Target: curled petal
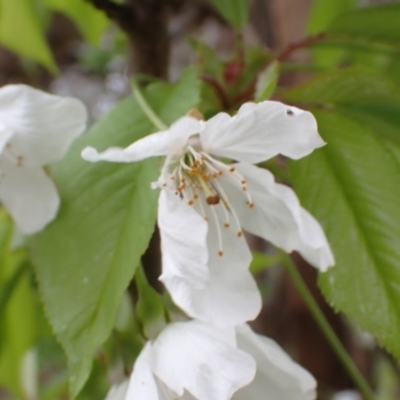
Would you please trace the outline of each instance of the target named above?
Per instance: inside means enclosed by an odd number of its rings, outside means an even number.
[[[119,384],[115,385],[113,385],[107,395],[105,400],[125,400],[129,382],[128,380],[125,380]]]
[[[85,148],[82,152],[82,156],[86,161],[97,162],[95,161],[130,162],[139,161],[149,157],[157,156],[180,155],[183,151],[189,137],[201,131],[204,127],[204,122],[191,117],[183,117],[170,126],[169,130],[154,133],[139,140],[124,149],[116,147],[112,147],[101,153],[91,147]]]
[[[305,210],[300,205],[298,199],[292,189],[284,185],[275,183],[273,175],[268,171],[249,164],[234,164],[235,168],[245,179],[247,183],[247,191],[250,195],[254,206],[250,209],[246,203],[247,199],[241,189],[237,186],[227,177],[222,175],[221,179],[228,194],[229,199],[237,213],[244,229],[267,240],[288,252],[296,250],[310,263],[323,272],[330,266],[334,265],[334,258],[323,231],[318,222]]]
[[[231,398],[234,392],[251,382],[255,374],[255,363],[252,357],[243,351],[236,348],[234,329],[218,329],[197,321],[175,323],[168,326],[153,343],[153,370],[156,376],[181,397],[186,389],[196,400],[226,400]]]
[[[191,286],[198,288],[202,288],[209,279],[209,270],[207,265],[208,257],[208,252],[206,239],[208,227],[204,218],[176,194],[167,190],[162,190],[159,199],[158,224],[160,229],[162,253],[162,274],[159,279],[164,282],[172,278],[177,277]]]
[[[165,400],[159,394],[157,383],[152,371],[152,350],[150,342],[148,342],[141,352],[135,363],[130,379],[126,397],[122,400]]]
[[[228,327],[237,325],[249,320],[253,320],[261,310],[261,298],[256,283],[248,270],[251,260],[251,254],[243,236],[238,237],[238,231],[233,225],[228,228],[223,227],[221,205],[208,207],[209,229],[207,239],[209,254],[208,266],[210,275],[208,280],[202,287],[197,287],[186,279],[182,279],[178,274],[166,276],[162,276],[161,280],[167,288],[176,304],[192,317],[220,327]],[[215,219],[210,211],[210,207],[216,207],[218,220]],[[218,235],[217,222],[220,226],[221,235]],[[218,255],[222,247],[223,255]],[[195,268],[191,262],[190,267]]]
[[[295,362],[271,339],[255,334],[248,325],[243,325],[236,328],[238,347],[251,355],[255,358],[257,365],[257,372],[254,380],[247,386],[239,391],[233,396],[233,400],[300,400],[314,400],[316,397],[316,381],[308,372]]]
[[[323,146],[324,142],[318,134],[316,121],[313,115],[309,112],[274,101],[266,101],[259,103],[245,103],[239,110],[236,116],[230,117],[226,114],[220,113],[206,122],[206,127],[200,134],[203,147],[206,152],[222,157],[228,158],[242,162],[257,163],[268,159],[278,154],[282,154],[294,159],[298,159],[309,154],[316,148]]]
[[[0,199],[8,210],[23,234],[32,234],[40,231],[51,221],[55,218],[59,205],[59,197],[55,185],[42,168],[32,168],[18,167],[3,157],[1,157],[0,184]]]
[[[10,143],[10,150],[15,157],[22,157],[24,165],[35,166],[42,166],[57,160],[63,157],[73,140],[83,132],[86,126],[87,114],[84,104],[77,99],[52,95],[25,85],[8,85],[0,89],[0,106],[2,123],[14,133]]]

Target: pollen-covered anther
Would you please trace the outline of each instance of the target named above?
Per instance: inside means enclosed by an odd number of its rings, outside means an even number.
[[[220,200],[220,197],[216,194],[217,195],[210,196],[209,195],[206,199],[207,204],[210,205],[215,205],[219,204]]]
[[[227,222],[225,222],[224,225],[225,228],[229,228],[230,226],[231,225]]]
[[[194,199],[197,200],[199,197],[199,195],[195,193],[194,195]]]
[[[233,168],[232,166],[229,170],[230,172],[234,172],[235,170],[234,166]]]
[[[246,186],[242,186],[242,190],[245,191],[247,191],[247,187]]]
[[[238,237],[240,237],[244,234],[243,233],[242,231],[238,231],[237,234]]]
[[[192,206],[194,204],[194,200],[189,200],[188,203],[188,205]]]
[[[249,208],[253,208],[254,207],[254,203],[252,202],[248,202],[247,204]]]
[[[224,251],[220,250],[218,251],[218,255],[222,257],[224,253],[222,252]]]

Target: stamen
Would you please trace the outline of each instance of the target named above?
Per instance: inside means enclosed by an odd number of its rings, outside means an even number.
[[[221,256],[223,255],[223,249],[222,236],[219,223],[218,217],[216,213],[216,211],[214,207],[210,207],[211,210],[214,218],[217,232],[219,247],[218,255]]]
[[[222,203],[225,214],[226,220],[229,224],[229,210],[232,215],[235,221],[236,225],[240,230],[241,227],[241,223],[240,225],[239,219],[235,211],[232,207],[229,207],[229,205],[226,199],[228,198],[228,197],[225,191],[220,183],[216,180],[212,183],[216,186],[218,192],[223,196],[223,201]]]

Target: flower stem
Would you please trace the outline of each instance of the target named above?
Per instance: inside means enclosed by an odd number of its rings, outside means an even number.
[[[168,129],[168,126],[161,120],[148,103],[144,97],[139,87],[134,79],[132,80],[133,94],[142,110],[153,124],[160,130],[163,131]]]
[[[375,400],[376,397],[366,380],[359,370],[332,328],[321,310],[297,269],[289,255],[282,252],[282,259],[293,282],[309,309],[314,318],[339,359],[347,371],[354,383],[355,383],[366,400]]]

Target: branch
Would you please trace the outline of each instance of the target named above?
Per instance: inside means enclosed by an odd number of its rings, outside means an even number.
[[[277,54],[274,60],[281,62],[285,61],[296,51],[300,49],[305,48],[314,44],[322,40],[326,37],[326,33],[320,33],[320,34],[312,36],[308,36],[298,41],[290,43],[281,53]]]

